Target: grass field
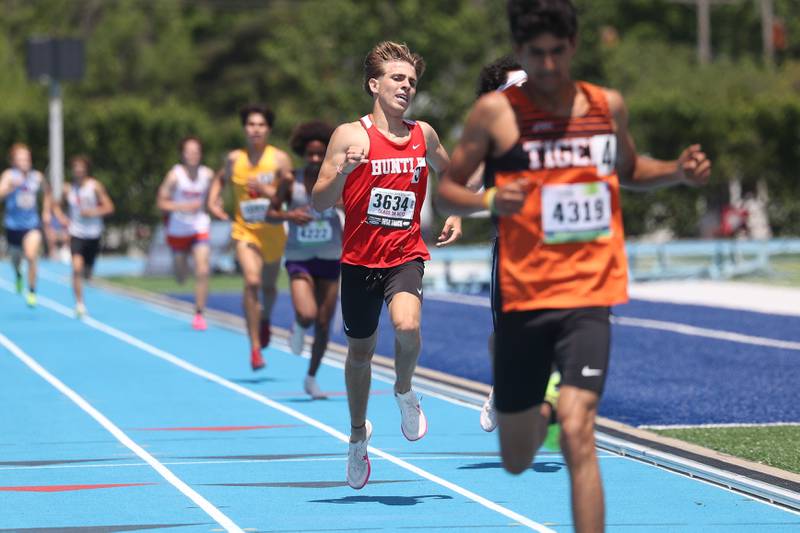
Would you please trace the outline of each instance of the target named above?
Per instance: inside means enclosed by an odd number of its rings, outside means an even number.
[[[110,282],[137,289],[150,291],[162,294],[191,294],[194,290],[194,281],[191,277],[185,283],[179,284],[172,276],[116,276],[116,277],[103,278]],[[209,282],[209,292],[237,292],[242,290],[243,284],[241,275],[226,275],[212,275]],[[278,288],[282,290],[288,290],[288,277],[282,268],[278,280]]]
[[[785,286],[800,287],[800,256],[792,255],[786,255],[782,256],[775,256],[770,259],[771,272],[767,274],[761,274],[737,278],[733,281],[742,281],[764,283]]]
[[[793,287],[800,287],[800,255],[777,255],[770,258],[770,272],[760,272],[734,277],[726,281],[744,282]],[[678,269],[696,267],[708,267],[711,263],[710,259],[673,257],[669,259],[668,268],[673,269]],[[645,257],[637,259],[636,270],[640,275],[644,275],[654,268],[657,262],[655,257]]]
[[[705,428],[657,430],[658,434],[679,439],[724,453],[800,474],[800,425],[784,426]]]

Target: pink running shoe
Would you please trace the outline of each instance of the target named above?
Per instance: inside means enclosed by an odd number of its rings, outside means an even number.
[[[192,322],[192,329],[199,331],[203,331],[207,330],[207,324],[202,314],[196,313]]]

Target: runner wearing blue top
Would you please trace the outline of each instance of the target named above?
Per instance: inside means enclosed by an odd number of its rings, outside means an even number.
[[[328,344],[330,324],[336,306],[339,283],[342,240],[342,228],[340,210],[335,207],[319,212],[310,206],[311,192],[316,181],[334,127],[323,122],[315,121],[298,125],[291,135],[290,144],[293,151],[304,160],[305,166],[297,172],[291,187],[279,193],[280,201],[286,203],[288,207],[284,217],[289,220],[289,231],[285,254],[285,263],[290,279],[291,294],[295,312],[295,320],[290,341],[291,350],[296,354],[302,354],[306,331],[313,323],[314,335],[308,372],[304,380],[304,391],[315,399],[324,398],[315,377]]]
[[[33,169],[31,152],[27,144],[15,143],[9,151],[11,167],[0,174],[0,200],[5,200],[4,226],[16,277],[16,291],[21,294],[23,290],[23,281],[21,265],[23,255],[28,264],[28,289],[26,293],[26,301],[29,307],[36,307],[37,262],[42,240],[41,223],[49,224],[52,214],[50,189],[41,172]],[[40,216],[38,198],[42,192],[41,218]]]

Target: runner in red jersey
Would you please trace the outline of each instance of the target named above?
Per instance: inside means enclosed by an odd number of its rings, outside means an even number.
[[[313,207],[320,211],[333,206],[341,196],[345,209],[345,223],[343,239],[341,299],[344,326],[348,339],[348,353],[345,372],[351,423],[351,431],[346,480],[351,487],[360,490],[367,482],[371,473],[367,450],[372,427],[366,416],[370,384],[370,364],[377,340],[376,330],[383,302],[387,304],[396,336],[396,370],[395,395],[401,414],[401,429],[407,440],[418,440],[427,432],[427,422],[410,384],[421,348],[420,323],[424,261],[430,258],[420,233],[420,210],[425,197],[429,165],[437,172],[443,172],[449,163],[449,158],[434,130],[427,123],[405,120],[403,116],[415,95],[417,83],[424,70],[424,60],[403,44],[382,42],[366,56],[364,88],[373,99],[372,114],[338,127],[332,136],[313,194]],[[461,234],[461,221],[457,216],[446,220],[437,247],[454,242]]]

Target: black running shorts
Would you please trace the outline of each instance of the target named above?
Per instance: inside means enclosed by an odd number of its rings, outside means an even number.
[[[607,373],[610,348],[610,311],[608,307],[588,307],[590,308],[558,309],[498,313],[497,327],[495,335],[494,384],[494,400],[498,412],[513,413],[522,411],[542,403],[553,363],[561,374],[561,384],[572,386],[602,394]]]
[[[21,248],[24,240],[28,233],[32,231],[39,231],[38,227],[18,230],[6,228],[6,239],[9,247]]]
[[[70,237],[70,247],[72,255],[78,255],[83,256],[85,272],[88,275],[92,270],[98,253],[100,248],[100,238],[92,239],[84,239],[73,236]]]
[[[341,278],[341,303],[345,334],[352,338],[368,338],[377,330],[383,302],[388,306],[396,293],[407,292],[422,299],[422,280],[424,272],[424,262],[420,258],[397,266],[388,268],[372,268],[342,263]]]

